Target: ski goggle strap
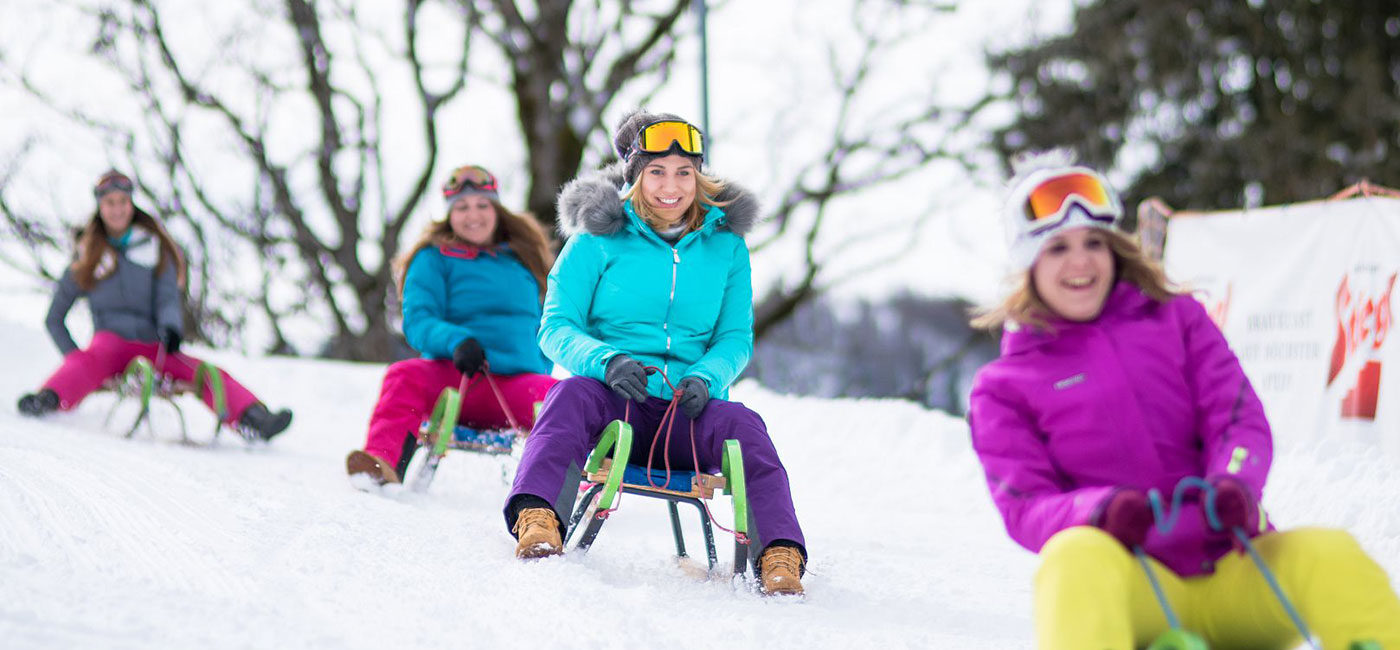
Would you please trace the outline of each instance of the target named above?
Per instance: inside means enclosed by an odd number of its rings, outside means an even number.
[[[451,199],[468,192],[495,194],[498,190],[497,179],[488,171],[481,167],[474,165],[467,165],[455,169],[442,189],[444,198]]]
[[[1024,206],[1026,220],[1033,223],[1058,223],[1069,208],[1071,198],[1077,198],[1091,218],[1113,222],[1121,214],[1111,192],[1097,175],[1083,172],[1074,172],[1049,179],[1039,184],[1030,191]]]
[[[682,153],[690,155],[704,157],[703,133],[696,127],[683,121],[675,120],[662,120],[643,126],[640,130],[634,147],[627,157],[636,152],[653,153],[665,153],[678,146]]]
[[[131,179],[120,172],[113,170],[109,170],[100,177],[94,187],[93,191],[96,198],[100,199],[108,193],[115,191],[120,191],[128,194],[132,194],[134,190],[134,185]]]

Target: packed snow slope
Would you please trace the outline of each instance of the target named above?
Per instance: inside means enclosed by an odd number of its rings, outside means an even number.
[[[103,427],[112,396],[94,395],[77,410],[38,421],[19,417],[13,400],[42,382],[60,360],[36,315],[0,317],[4,370],[0,380],[0,620],[0,645],[9,648],[509,648],[777,647],[782,648],[1030,648],[1030,585],[1036,558],[1009,541],[993,508],[961,420],[902,401],[819,400],[776,395],[748,382],[733,393],[764,416],[787,467],[812,558],[805,600],[765,599],[725,579],[701,580],[674,560],[664,506],[652,500],[626,496],[590,552],[524,564],[514,559],[500,510],[514,461],[459,453],[446,457],[432,489],[423,495],[395,488],[377,495],[353,490],[343,473],[344,454],[361,445],[384,366],[275,358],[247,358],[195,348],[193,352],[220,364],[274,407],[290,406],[297,416],[289,432],[267,446],[252,448],[231,437],[213,449],[175,445],[179,427],[169,406],[156,406],[154,433],[123,440],[119,428],[135,414],[130,404],[119,406],[111,426]],[[1351,529],[1393,576],[1400,575],[1400,473],[1362,448],[1280,446],[1266,501],[1281,525],[1323,524]],[[207,437],[213,419],[200,403],[185,398],[182,405],[193,437]],[[682,511],[692,553],[701,548],[695,513]],[[727,524],[727,500],[719,500],[713,510]],[[731,541],[720,533],[721,556],[726,563]]]

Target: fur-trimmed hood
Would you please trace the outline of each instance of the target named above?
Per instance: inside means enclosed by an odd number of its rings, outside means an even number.
[[[618,162],[595,173],[579,177],[565,184],[558,196],[558,227],[561,234],[569,236],[583,232],[599,235],[611,235],[621,230],[628,218],[624,211],[620,192],[625,184],[624,163]],[[729,230],[742,237],[753,228],[759,217],[759,205],[754,193],[726,181],[724,187],[715,201],[728,204],[721,207],[725,217],[717,227]]]

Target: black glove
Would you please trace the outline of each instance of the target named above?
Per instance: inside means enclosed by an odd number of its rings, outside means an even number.
[[[455,349],[453,355],[453,366],[466,376],[470,377],[481,371],[485,361],[485,352],[478,340],[470,337],[460,343]]]
[[[605,373],[605,383],[616,393],[625,399],[630,399],[643,404],[648,397],[646,389],[647,383],[645,370],[641,363],[625,354],[618,354],[608,362]]]
[[[182,339],[180,332],[174,327],[167,326],[162,328],[158,336],[160,343],[164,345],[167,354],[174,354],[178,353]]]
[[[677,387],[677,391],[681,396],[679,403],[680,409],[685,416],[692,420],[696,419],[704,409],[709,400],[709,392],[705,381],[695,376],[687,376],[681,380]]]

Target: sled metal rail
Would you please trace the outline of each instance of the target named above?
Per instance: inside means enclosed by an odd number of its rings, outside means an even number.
[[[109,410],[103,426],[109,426],[118,406],[133,398],[139,405],[139,412],[122,437],[132,439],[143,423],[148,432],[155,435],[149,418],[153,399],[158,399],[170,405],[175,412],[180,425],[181,443],[189,445],[201,445],[189,437],[183,410],[176,401],[178,397],[189,394],[201,397],[206,387],[210,390],[216,420],[209,445],[215,444],[228,416],[227,400],[222,374],[216,366],[204,361],[198,365],[193,382],[178,381],[157,370],[152,361],[142,355],[132,359],[122,374],[103,383],[103,389],[115,393],[118,399]]]
[[[713,529],[717,525],[706,503],[718,491],[732,496],[735,540],[733,573],[740,576],[747,571],[751,556],[748,534],[750,527],[749,514],[740,443],[736,440],[725,440],[721,474],[715,475],[698,472],[671,472],[679,481],[661,475],[662,471],[624,463],[620,472],[616,460],[630,457],[633,441],[633,428],[625,421],[615,420],[606,427],[598,443],[590,454],[584,468],[581,490],[583,497],[570,518],[566,543],[578,535],[577,549],[584,552],[592,545],[609,515],[617,509],[621,493],[633,494],[667,501],[672,531],[678,558],[688,558],[677,505],[688,504],[696,508],[700,518],[709,570],[713,572],[719,562]]]

